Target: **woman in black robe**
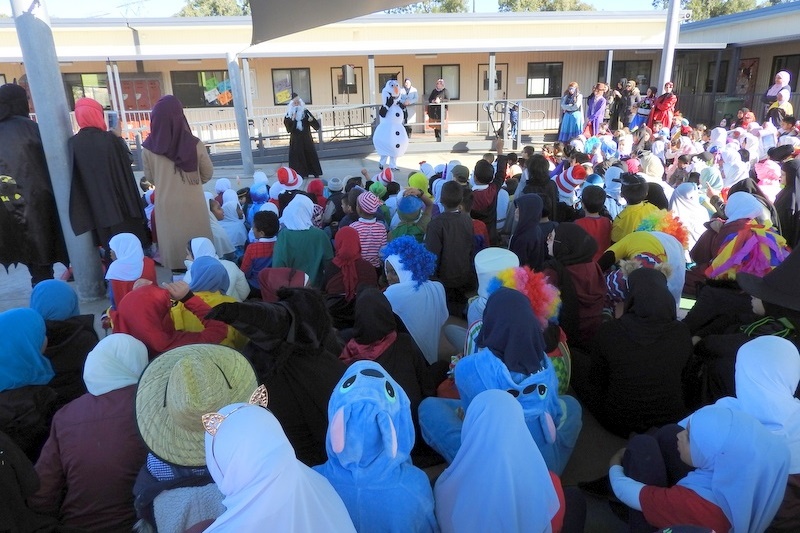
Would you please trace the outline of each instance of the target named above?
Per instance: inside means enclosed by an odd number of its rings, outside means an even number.
[[[287,131],[290,135],[289,154],[289,166],[305,179],[311,177],[318,178],[323,174],[312,136],[311,129],[319,130],[321,124],[308,110],[297,94],[293,93],[292,98],[287,107],[284,123]]]
[[[540,224],[543,207],[543,199],[537,194],[525,194],[513,200],[516,207],[515,219],[516,223],[515,228],[509,243],[509,249],[518,256],[521,266],[528,266],[534,270],[540,270],[546,257],[546,236],[542,234]]]
[[[798,207],[799,202],[797,196],[797,184],[800,179],[800,160],[796,159],[792,159],[782,164],[782,170],[784,186],[775,198],[774,206],[779,217],[781,234],[786,240],[788,246],[795,248],[800,240],[800,210]]]
[[[27,93],[23,87],[13,84],[0,85],[0,173],[3,182],[0,186],[4,196],[0,210],[0,265],[7,266],[16,263],[24,263],[30,271],[32,285],[53,277],[53,264],[57,262],[69,263],[38,125],[30,119]]]
[[[90,98],[80,98],[75,105],[76,120],[81,129],[68,142],[72,163],[72,185],[70,199],[70,218],[73,230],[77,236],[91,230],[95,232],[97,244],[102,245],[110,254],[109,239],[119,233],[133,233],[147,247],[150,241],[143,209],[142,199],[137,190],[136,180],[131,167],[131,155],[124,140],[106,128],[102,105]]]

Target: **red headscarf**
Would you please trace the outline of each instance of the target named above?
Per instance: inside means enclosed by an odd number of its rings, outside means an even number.
[[[107,126],[104,117],[104,113],[102,105],[94,99],[88,98],[81,98],[75,102],[75,115],[77,123],[81,129],[88,128],[96,128],[106,132]]]
[[[341,270],[345,292],[345,300],[352,301],[355,296],[359,278],[356,266],[356,261],[362,258],[361,251],[360,239],[357,231],[349,226],[346,226],[339,229],[336,234],[334,241],[335,256],[332,261]]]
[[[316,196],[315,203],[325,209],[328,200],[324,197],[324,185],[321,179],[317,179],[310,180],[307,186],[307,192],[312,193]]]

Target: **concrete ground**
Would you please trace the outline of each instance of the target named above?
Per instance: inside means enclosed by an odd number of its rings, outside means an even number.
[[[609,458],[620,448],[624,446],[624,441],[604,430],[589,412],[583,411],[583,427],[573,454],[562,476],[564,486],[572,486],[581,481],[593,480],[607,472]],[[400,169],[397,174],[403,184],[411,172],[418,170],[420,161],[426,161],[434,166],[440,163],[447,163],[454,159],[471,168],[488,150],[490,142],[474,143],[478,150],[466,152],[456,152],[444,151],[407,154],[398,160]],[[28,305],[31,290],[29,273],[24,265],[11,266],[7,272],[0,267],[0,311]],[[621,533],[627,530],[626,526],[614,516],[605,502],[587,495],[588,508],[585,533]],[[359,175],[362,168],[366,168],[372,175],[378,172],[378,158],[374,154],[363,158],[329,159],[321,161],[325,178]],[[231,177],[234,188],[249,186],[252,180],[242,179],[242,167],[225,166],[215,168],[215,177]],[[100,336],[105,335],[99,324],[99,316],[109,306],[106,299],[81,303],[81,312],[95,314],[95,325]],[[447,360],[456,351],[443,339],[439,355]],[[159,281],[171,280],[171,271],[158,267]],[[279,165],[259,167],[272,179]],[[59,264],[54,268],[56,279],[64,273],[66,267]],[[442,467],[433,467],[428,473],[434,477],[441,473]],[[204,188],[213,192],[213,179]]]

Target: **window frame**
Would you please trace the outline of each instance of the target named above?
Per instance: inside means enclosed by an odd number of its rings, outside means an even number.
[[[279,101],[277,96],[288,90],[289,93],[297,93],[307,106],[312,104],[312,97],[311,70],[308,66],[298,68],[271,68],[271,80],[273,103],[276,106],[284,105],[288,103],[291,98]],[[302,77],[300,73],[304,73],[308,83],[307,92],[302,88],[295,86],[295,74]],[[286,87],[275,82],[283,81],[276,78],[276,74],[289,72],[289,85]],[[298,81],[297,85],[300,85]]]
[[[233,107],[233,99],[224,104],[218,103],[211,103],[207,101],[205,83],[213,79],[218,80],[217,85],[229,82],[229,71],[220,69],[199,69],[197,70],[173,70],[169,71],[172,94],[179,99],[182,105],[187,108],[224,108]],[[196,85],[194,84],[182,81],[176,81],[176,77],[184,76],[188,74],[194,74],[197,80]],[[200,94],[192,94],[188,91],[193,91],[193,89],[199,90]]]
[[[526,84],[525,86],[526,98],[561,98],[563,91],[563,83],[564,61],[542,61],[540,62],[528,62],[526,68]],[[547,80],[547,85],[549,90],[550,82],[552,77],[550,69],[557,65],[560,72],[558,81],[554,84],[554,89],[544,93],[537,93],[530,91],[531,87],[532,81],[538,79]],[[534,78],[532,70],[538,66],[543,67],[548,75],[541,78]]]
[[[800,71],[800,54],[788,54],[786,55],[779,55],[773,56],[772,67],[772,77],[768,80],[767,89],[774,84],[774,75],[781,71],[785,70],[793,74],[790,79],[789,86],[792,93],[794,93],[797,88],[797,78],[796,74]]]
[[[449,100],[454,101],[460,100],[460,64],[433,64],[423,65],[424,100],[426,103],[431,92],[435,87],[436,81],[441,78],[445,80],[445,87],[448,92],[448,96]],[[438,69],[438,75],[429,80],[430,69]],[[455,69],[455,76],[445,74],[444,69]]]
[[[653,60],[643,59],[637,59],[633,60],[624,60],[612,61],[612,82],[605,81],[606,71],[606,60],[600,60],[598,64],[598,81],[605,83],[610,87],[616,88],[616,82],[623,78],[635,80],[641,94],[644,95],[651,84],[653,68]],[[629,76],[629,71],[627,67],[627,63],[648,63],[647,76],[645,80],[640,83],[638,78],[639,74],[633,76]],[[616,68],[619,65],[623,65],[622,69]],[[621,69],[623,74],[618,74]]]

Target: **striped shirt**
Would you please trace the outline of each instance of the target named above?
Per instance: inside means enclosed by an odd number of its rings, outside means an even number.
[[[376,219],[369,220],[361,218],[349,226],[358,232],[360,241],[362,258],[367,261],[376,268],[379,268],[381,264],[379,254],[381,248],[387,244],[387,234],[385,226]]]

